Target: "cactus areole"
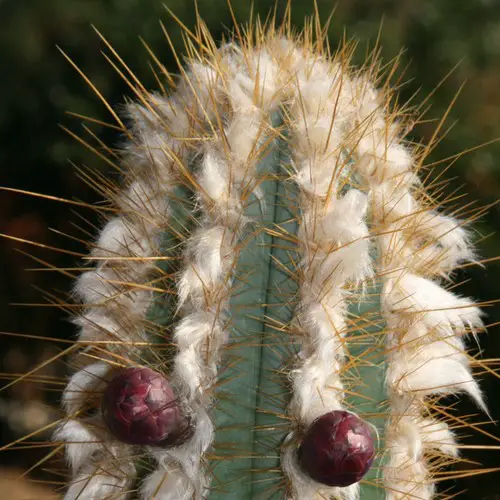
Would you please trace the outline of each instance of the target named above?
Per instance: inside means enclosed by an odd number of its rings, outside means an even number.
[[[372,432],[368,424],[355,415],[345,411],[332,411],[315,420],[307,431],[298,450],[300,464],[303,469],[312,479],[329,486],[347,486],[360,481],[369,469],[375,456],[375,450]]]
[[[190,425],[189,420],[184,414],[178,402],[172,386],[163,376],[149,368],[130,368],[121,372],[110,381],[104,393],[102,403],[102,412],[104,420],[111,431],[120,441],[128,444],[162,446],[178,444],[188,437],[190,433]]]

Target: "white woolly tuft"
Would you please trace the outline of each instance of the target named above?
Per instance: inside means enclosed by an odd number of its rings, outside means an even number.
[[[142,483],[140,491],[141,498],[148,499],[175,500],[181,500],[193,498],[194,490],[185,474],[176,473],[174,464],[171,469],[163,468],[159,468],[149,475],[146,480]]]
[[[358,483],[345,487],[328,487],[320,484],[314,481],[304,473],[297,462],[297,457],[295,448],[292,440],[293,438],[290,434],[286,439],[282,449],[281,458],[281,465],[284,471],[293,471],[293,498],[298,500],[307,499],[317,499],[334,498],[337,500],[350,500],[359,498],[360,488]]]
[[[98,362],[89,365],[74,374],[69,381],[63,393],[62,399],[63,405],[69,415],[77,412],[89,397],[97,391],[102,390],[106,382],[106,378],[110,370],[109,364],[102,362]]]
[[[425,445],[439,450],[448,455],[454,457],[458,457],[459,453],[453,432],[448,427],[446,423],[428,419],[424,419],[419,422],[420,430],[420,434]]]
[[[191,237],[185,254],[190,264],[181,275],[178,286],[179,292],[178,304],[180,308],[188,308],[187,300],[193,309],[198,309],[219,303],[222,298],[219,294],[224,291],[218,286],[222,278],[232,264],[231,252],[237,240],[235,235],[229,228],[222,226],[215,226],[207,230],[200,230]]]
[[[79,339],[84,345],[88,343],[87,349],[91,348],[91,342],[96,341],[110,341],[129,342],[146,341],[146,337],[142,329],[142,325],[137,323],[139,318],[127,314],[119,316],[110,316],[104,308],[95,308],[87,311],[73,321],[80,329]]]
[[[214,431],[212,422],[203,404],[194,403],[191,408],[194,414],[197,423],[194,436],[184,444],[167,450],[153,448],[151,452],[158,462],[158,468],[144,480],[141,490],[141,498],[150,500],[149,492],[156,488],[160,488],[161,494],[157,496],[163,500],[190,500],[194,498],[205,498],[208,493],[210,478],[206,473],[200,471],[200,458],[212,443]]]
[[[397,420],[392,422],[391,434],[386,445],[390,457],[384,468],[384,485],[387,491],[385,500],[396,500],[413,498],[424,499],[430,499],[434,498],[435,487],[429,480],[429,471],[420,451],[416,457],[413,449],[420,444],[420,430],[417,424],[413,422],[398,426]]]
[[[129,457],[124,457],[120,455],[120,451],[114,447],[110,446],[107,450],[93,458],[81,469],[73,480],[70,487],[65,496],[65,500],[98,499],[103,499],[110,498],[122,500],[129,499],[132,493],[132,488],[136,475],[135,468]]]
[[[67,420],[58,428],[54,435],[54,440],[67,442],[66,449],[67,460],[74,474],[76,474],[83,464],[87,462],[89,458],[102,448],[103,440],[96,434],[94,429],[84,424],[77,420]]]

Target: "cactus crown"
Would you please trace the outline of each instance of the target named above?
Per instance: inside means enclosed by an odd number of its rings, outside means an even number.
[[[413,144],[403,138],[413,126],[408,107],[399,105],[389,82],[391,72],[373,57],[360,70],[351,66],[353,46],[347,43],[331,54],[322,28],[312,22],[297,36],[284,24],[279,28],[257,22],[218,49],[201,22],[193,33],[186,32],[187,61],[178,80],[165,73],[169,92],[147,92],[116,54],[116,67],[130,83],[137,102],[128,106],[129,128],[112,112],[128,141],[119,159],[124,185],[105,191],[116,209],[91,247],[92,266],[78,278],[74,291],[85,307],[76,320],[80,332],[72,353],[74,370],[63,394],[65,416],[54,437],[64,444],[72,475],[65,499],[126,498],[157,499],[225,498],[366,499],[434,498],[441,468],[460,461],[454,429],[461,420],[439,402],[443,394],[468,393],[483,410],[486,404],[470,371],[476,361],[466,353],[465,336],[482,330],[481,313],[472,301],[448,290],[453,269],[474,258],[464,221],[443,212],[422,175],[425,158],[431,147]],[[164,446],[128,444],[116,438],[105,423],[100,410],[102,395],[110,379],[126,367],[148,367],[168,378],[178,397],[178,404],[193,423],[192,432],[179,444]],[[343,410],[359,416],[373,429],[377,457],[363,480],[342,486],[322,484],[311,477],[300,463],[298,449],[309,427],[323,414]]]

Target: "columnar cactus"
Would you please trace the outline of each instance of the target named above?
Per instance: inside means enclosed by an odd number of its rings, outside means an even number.
[[[304,500],[331,498],[348,500],[434,498],[436,473],[442,465],[460,461],[447,410],[439,405],[438,396],[467,392],[484,411],[485,405],[463,340],[483,328],[478,307],[448,289],[452,271],[463,262],[475,260],[464,224],[439,208],[418,177],[427,149],[404,141],[412,123],[407,112],[399,111],[390,85],[381,85],[376,63],[358,70],[351,67],[349,46],[331,55],[321,36],[314,43],[311,29],[299,36],[258,26],[217,49],[202,27],[188,43],[189,57],[180,77],[167,93],[150,93],[131,77],[137,103],[128,106],[127,144],[121,158],[125,184],[110,197],[116,209],[91,248],[92,267],[77,280],[74,293],[83,302],[73,373],[62,396],[66,417],[54,437],[65,444],[72,475],[65,499],[139,498],[146,500],[285,498]]]

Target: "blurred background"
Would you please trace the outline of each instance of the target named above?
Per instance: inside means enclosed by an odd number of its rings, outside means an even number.
[[[181,31],[159,0],[0,0],[0,186],[99,204],[100,198],[83,180],[87,166],[114,177],[102,161],[62,130],[59,123],[79,134],[84,133],[81,121],[68,115],[67,111],[109,121],[109,113],[57,49],[59,45],[96,85],[116,109],[133,94],[99,52],[105,47],[90,26],[96,25],[149,89],[158,88],[139,36],[143,37],[167,67],[175,72],[175,62],[159,23],[162,19],[175,46],[182,53]],[[0,232],[18,239],[0,239],[0,331],[0,378],[6,383],[42,362],[56,358],[43,369],[0,392],[0,447],[35,433],[17,445],[0,451],[0,497],[12,500],[60,498],[53,486],[65,479],[46,462],[33,470],[29,470],[52,449],[46,442],[51,433],[50,423],[59,417],[58,403],[66,366],[61,354],[75,334],[68,311],[54,306],[68,292],[86,242],[94,236],[100,221],[95,211],[9,191],[0,191]],[[337,2],[317,0],[324,21],[336,5],[329,33],[332,47],[346,34],[359,40],[358,61],[362,61],[367,44],[374,44],[381,24],[382,55],[387,62],[403,49],[402,66],[407,67],[401,92],[403,101],[418,92],[416,103],[430,93],[448,72],[459,65],[434,94],[427,119],[441,118],[462,83],[467,82],[446,122],[449,130],[429,160],[436,161],[500,137],[500,0],[341,0]],[[495,204],[500,196],[500,143],[493,143],[461,157],[444,175],[449,180],[446,191],[466,194],[458,203],[465,205],[475,200],[480,205]],[[485,268],[468,268],[459,273],[460,292],[482,302],[499,298],[500,264],[494,260]],[[462,499],[500,499],[500,474],[496,472],[443,483],[442,488]],[[495,206],[476,224],[479,253],[485,260],[500,255],[500,206]],[[233,27],[226,0],[198,0],[198,10],[217,40]],[[487,322],[493,325],[482,339],[483,358],[500,358],[499,307],[488,307]],[[460,431],[465,444],[499,445],[500,433],[495,423],[484,428],[492,437],[470,430]],[[473,462],[494,469],[500,466],[500,452],[482,449],[466,449],[463,454]],[[499,385],[494,376],[483,376],[482,381],[494,421],[500,417]],[[164,2],[189,28],[195,24],[194,4],[186,0],[168,0]],[[299,30],[304,16],[313,13],[312,0],[292,0],[292,22]],[[107,144],[118,146],[122,138],[108,128],[87,124]],[[250,17],[250,1],[232,0],[236,17],[243,22]],[[424,141],[432,136],[436,122],[430,121],[415,128],[414,139]],[[271,3],[267,0],[254,0],[254,11],[265,17]],[[478,412],[466,399],[457,403],[462,415]],[[23,470],[34,482],[13,481]],[[19,239],[39,242],[47,247],[24,245]],[[277,2],[278,17],[284,12],[285,2]],[[477,415],[476,422],[486,421],[485,415]],[[50,266],[68,270],[56,273]],[[446,170],[448,161],[436,169]]]

